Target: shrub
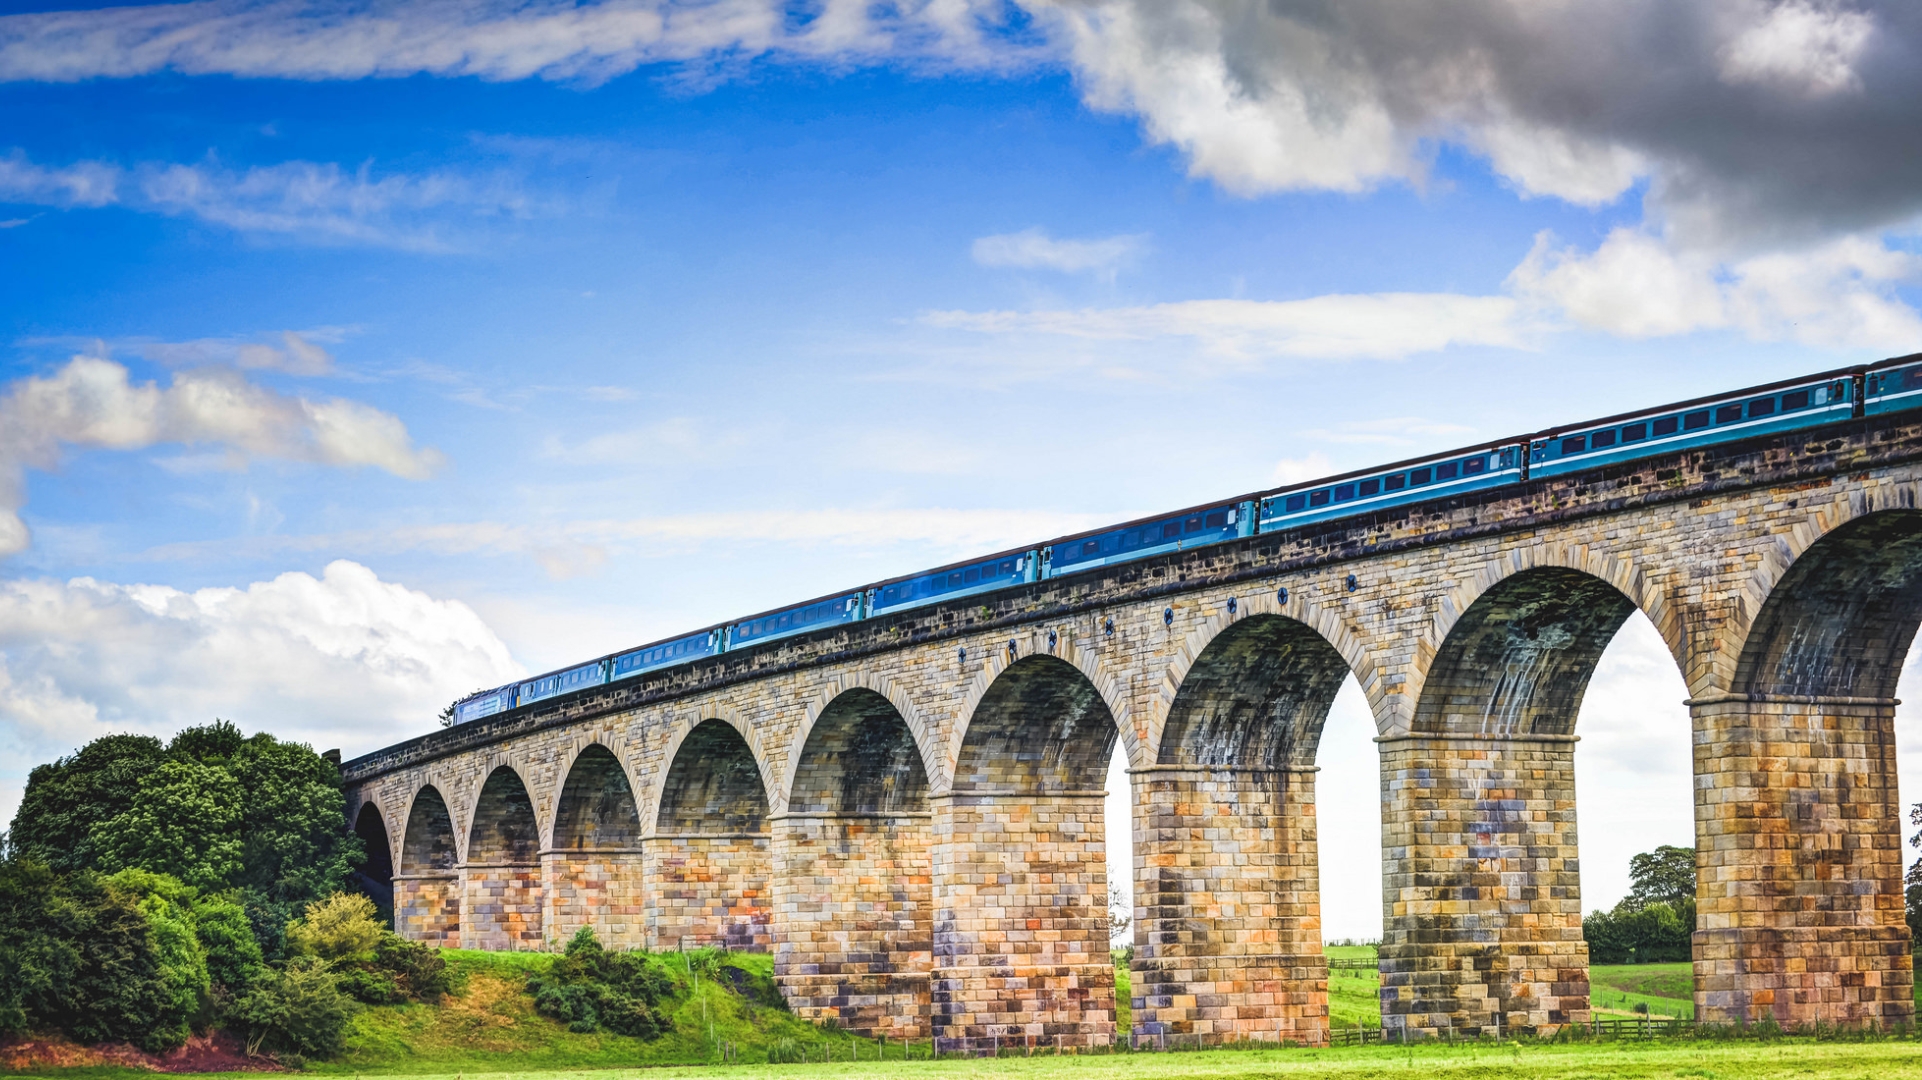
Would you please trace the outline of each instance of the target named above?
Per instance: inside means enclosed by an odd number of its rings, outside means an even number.
[[[416,942],[409,942],[390,932],[385,932],[376,948],[373,964],[375,968],[391,974],[403,988],[407,996],[419,1001],[434,1003],[452,990],[450,972],[438,949]]]
[[[231,994],[240,994],[265,972],[264,957],[243,906],[226,896],[202,897],[193,906],[199,940],[205,953],[209,979],[216,989]]]
[[[348,961],[371,959],[382,938],[383,929],[377,921],[374,903],[368,898],[359,894],[337,893],[306,906],[304,917],[288,924],[286,933],[289,952],[295,956],[312,956],[330,964]]]
[[[644,1039],[656,1038],[663,1028],[653,1009],[671,988],[671,980],[653,965],[644,953],[615,953],[605,950],[590,928],[583,928],[571,939],[563,955],[554,959],[546,974],[530,978],[529,989],[534,995],[537,1011],[567,1024],[571,1031],[584,1032],[603,1030]]]
[[[245,1037],[249,1054],[267,1052],[282,1056],[331,1057],[343,1050],[348,1026],[358,1006],[341,990],[337,977],[321,963],[309,958],[292,961],[284,968],[257,980],[247,992],[236,998],[228,1013],[228,1022]]]

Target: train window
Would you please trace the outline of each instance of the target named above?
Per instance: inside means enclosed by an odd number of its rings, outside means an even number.
[[[1683,418],[1683,426],[1685,430],[1695,430],[1709,426],[1711,413],[1707,410],[1703,410],[1686,414]]]
[[[1560,454],[1569,454],[1583,452],[1586,447],[1585,436],[1566,437],[1561,441]]]
[[[1598,449],[1615,445],[1617,434],[1614,429],[1593,432],[1590,438],[1591,448]]]
[[[1286,512],[1296,512],[1304,509],[1306,505],[1306,496],[1302,494],[1289,495],[1284,502]]]
[[[1462,462],[1463,475],[1475,475],[1483,472],[1486,466],[1486,457],[1478,457],[1466,459]]]
[[[980,574],[977,569],[971,568],[965,572],[964,579],[964,584],[970,584],[977,583],[980,578]]]
[[[1002,575],[1010,575],[1014,573],[1014,560],[1005,560],[1000,564],[999,573]]]
[[[1090,540],[1083,543],[1081,550],[1081,554],[1085,556],[1099,553],[1099,544],[1098,540]]]
[[[1168,522],[1163,525],[1161,529],[1161,539],[1169,539],[1179,536],[1181,529],[1180,522]]]
[[[1742,406],[1738,403],[1717,407],[1714,411],[1715,422],[1719,424],[1742,420],[1743,412]]]
[[[1338,502],[1352,500],[1356,495],[1356,485],[1351,483],[1336,486],[1334,490],[1334,499]]]
[[[1776,400],[1771,396],[1751,400],[1748,405],[1748,416],[1753,417],[1772,415],[1776,410]]]
[[[1205,523],[1206,527],[1212,529],[1225,528],[1227,515],[1225,511],[1217,511],[1207,515]]]
[[[1202,521],[1201,517],[1197,516],[1186,520],[1184,527],[1185,531],[1190,533],[1200,531],[1202,527]]]
[[[1657,418],[1653,423],[1653,432],[1655,436],[1660,437],[1674,434],[1678,428],[1678,419],[1674,417]]]
[[[1394,491],[1403,489],[1407,483],[1407,477],[1403,474],[1394,474],[1384,478],[1384,482],[1385,486],[1388,491]]]
[[[1621,430],[1621,438],[1624,443],[1640,441],[1646,438],[1648,426],[1646,422],[1625,425]],[[1674,421],[1669,421],[1672,427]]]
[[[1329,505],[1331,493],[1327,488],[1310,494],[1309,499],[1309,505],[1316,507]]]
[[[1903,375],[1904,384],[1910,388],[1922,387],[1922,367],[1912,367],[1904,370]],[[1840,393],[1833,395],[1839,398]]]
[[[1448,462],[1436,466],[1436,477],[1438,481],[1455,479],[1458,474],[1458,464],[1453,462]]]
[[[1432,475],[1431,469],[1427,468],[1413,469],[1409,474],[1409,482],[1413,485],[1422,485],[1430,482]]]
[[[1358,491],[1361,496],[1366,497],[1376,495],[1380,492],[1381,481],[1378,478],[1361,481],[1358,487]]]
[[[1781,403],[1784,411],[1805,408],[1810,404],[1810,390],[1801,390],[1784,394]]]

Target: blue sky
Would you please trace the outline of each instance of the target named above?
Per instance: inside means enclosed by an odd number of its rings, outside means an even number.
[[[1451,0],[1411,19],[1383,4],[1083,3],[519,3],[210,3],[82,10],[10,4],[0,22],[0,512],[0,687],[0,815],[10,816],[28,767],[112,729],[164,732],[217,715],[357,753],[430,728],[441,704],[471,688],[852,584],[1090,524],[1593,415],[1922,348],[1917,15],[1898,5],[1748,0],[1524,16],[1490,0]],[[1629,852],[1688,839],[1687,736],[1680,681],[1635,628],[1611,652],[1584,717],[1585,881],[1594,904],[1620,895]],[[1333,793],[1374,789],[1364,719],[1338,711],[1323,781],[1328,848],[1373,852],[1372,806]],[[1330,934],[1372,934],[1373,863],[1345,855],[1328,866]]]

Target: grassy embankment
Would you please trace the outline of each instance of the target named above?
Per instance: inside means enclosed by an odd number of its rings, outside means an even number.
[[[1596,965],[1590,968],[1592,1007],[1601,1018],[1640,1016],[1634,1011],[1637,1004],[1645,1004],[1651,1017],[1694,1019],[1691,964],[1681,963],[1627,965]],[[1329,996],[1331,1023],[1338,1027],[1379,1026],[1379,975],[1374,971],[1338,970],[1331,967]],[[1326,950],[1330,959],[1375,960],[1375,949],[1369,946],[1331,946]]]

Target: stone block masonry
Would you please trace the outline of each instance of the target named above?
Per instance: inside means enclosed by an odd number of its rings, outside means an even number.
[[[1214,1040],[1326,1038],[1326,967],[1320,953],[1312,769],[1328,701],[1352,677],[1376,719],[1384,804],[1384,1023],[1413,1037],[1486,1029],[1552,1031],[1588,1015],[1573,771],[1580,705],[1595,663],[1622,620],[1639,609],[1667,643],[1694,714],[1699,920],[1695,941],[1696,999],[1705,1018],[1899,1024],[1913,1019],[1891,716],[1903,659],[1922,619],[1922,414],[1899,414],[1656,457],[1151,558],[768,643],[569,695],[389,747],[343,766],[351,819],[388,829],[399,930],[414,939],[492,948],[552,947],[585,924],[613,941],[776,950],[784,990],[801,1010],[891,1037],[941,1037],[957,1048],[1094,1046],[1114,1038],[1099,783],[1116,737],[1133,772],[1138,1026]]]

